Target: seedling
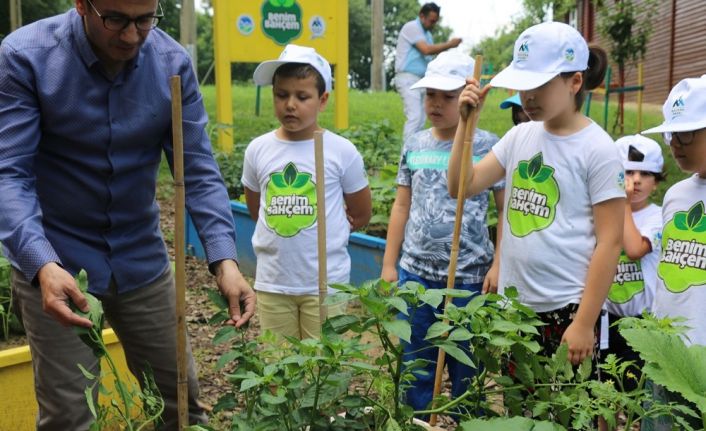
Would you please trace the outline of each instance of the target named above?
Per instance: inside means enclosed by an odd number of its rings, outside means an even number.
[[[141,386],[122,377],[112,357],[103,340],[102,333],[104,314],[101,302],[87,291],[88,281],[86,272],[82,270],[76,277],[76,281],[81,291],[87,299],[89,307],[88,312],[83,312],[72,303],[71,308],[77,314],[90,320],[94,325],[89,328],[75,326],[74,330],[85,344],[90,347],[97,358],[104,358],[109,369],[106,373],[102,371],[96,375],[80,364],[78,366],[85,377],[94,383],[86,388],[85,395],[88,406],[95,420],[89,431],[99,431],[115,426],[128,431],[139,431],[158,422],[164,409],[164,402],[157,387],[151,372],[143,374],[143,382]],[[108,405],[96,404],[94,395],[96,390],[110,400]],[[114,390],[110,390],[103,383],[109,379],[114,379]]]

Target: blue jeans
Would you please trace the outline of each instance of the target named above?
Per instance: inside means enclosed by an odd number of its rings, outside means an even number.
[[[431,345],[424,339],[430,326],[437,321],[435,315],[444,312],[444,301],[435,309],[425,304],[409,311],[409,317],[400,314],[400,319],[410,319],[411,329],[411,343],[402,342],[404,349],[404,362],[416,359],[424,359],[428,361],[427,365],[419,370],[426,371],[426,375],[415,372],[416,381],[412,382],[405,395],[407,404],[411,406],[416,410],[423,410],[429,407],[432,400],[436,366],[438,355],[438,348],[429,348],[418,351]],[[452,397],[457,397],[464,393],[468,388],[470,380],[477,374],[477,370],[461,363],[449,355],[446,355],[446,363],[452,385]],[[426,280],[401,268],[400,267],[398,284],[402,285],[406,282],[417,282],[421,284],[427,289],[443,289],[447,287],[446,282]],[[482,289],[482,283],[463,284],[457,283],[454,288],[466,290],[479,294]],[[467,298],[453,298],[452,303],[459,307],[465,306],[473,297]],[[460,348],[470,355],[469,343],[467,342],[457,343]]]

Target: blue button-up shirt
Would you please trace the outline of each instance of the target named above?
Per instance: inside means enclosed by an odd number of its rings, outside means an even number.
[[[209,262],[235,258],[235,233],[227,195],[205,129],[207,117],[189,57],[182,47],[160,29],[152,30],[135,58],[113,79],[106,76],[86,36],[81,18],[74,9],[64,14],[30,24],[7,36],[0,47],[0,240],[10,261],[31,281],[45,263],[58,262],[73,274],[84,268],[89,275],[89,289],[95,293],[105,293],[113,276],[120,292],[144,286],[155,280],[170,266],[159,226],[159,208],[155,200],[156,182],[162,150],[172,162],[170,75],[181,75],[182,85],[184,155],[187,207],[199,231]]]

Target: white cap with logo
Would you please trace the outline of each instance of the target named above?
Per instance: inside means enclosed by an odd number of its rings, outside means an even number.
[[[674,86],[663,106],[664,122],[660,125],[641,132],[643,134],[670,132],[682,132],[698,130],[706,127],[706,75],[703,75],[699,78],[690,78],[684,79]]]
[[[327,92],[332,90],[332,77],[330,64],[320,55],[316,52],[314,48],[296,45],[292,44],[288,44],[282,52],[277,60],[271,60],[260,63],[255,70],[253,76],[255,84],[260,85],[271,85],[275,72],[281,65],[289,63],[298,63],[311,65],[323,78]]]
[[[618,147],[625,170],[632,170],[649,172],[654,173],[661,173],[663,170],[664,161],[660,145],[656,141],[640,135],[629,135],[614,141]],[[644,155],[643,161],[630,161],[629,156],[630,146]]]
[[[565,72],[585,71],[588,67],[589,50],[586,42],[579,32],[568,24],[557,22],[546,22],[531,27],[523,31],[515,43],[512,63],[493,78],[490,83],[491,86],[523,91],[538,88],[559,74]]]
[[[446,51],[441,53],[433,60],[428,64],[426,72],[423,78],[410,87],[411,89],[428,88],[436,89],[444,91],[449,91],[458,89],[466,85],[466,77],[472,77],[475,63],[473,58],[458,51]]]

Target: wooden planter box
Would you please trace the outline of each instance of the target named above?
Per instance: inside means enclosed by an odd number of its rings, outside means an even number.
[[[23,346],[0,351],[0,430],[17,431],[32,431],[36,429],[36,417],[38,408],[35,398],[32,364],[29,346]],[[121,374],[136,382],[128,370],[121,345],[112,329],[104,329],[103,334],[104,341]],[[100,403],[106,404],[110,402],[101,394],[99,398]],[[103,361],[101,366],[103,370],[108,370],[108,365]],[[112,385],[106,381],[106,386],[112,391]]]
[[[365,281],[379,278],[381,271],[386,240],[361,233],[352,233],[349,240],[348,250],[351,257],[351,273],[350,280],[352,284],[359,284]],[[246,275],[254,277],[256,260],[251,241],[255,228],[256,223],[250,217],[246,205],[235,201],[231,201],[231,208],[236,230],[236,244],[241,271]],[[191,218],[187,213],[185,230],[186,254],[202,259],[207,258]]]

